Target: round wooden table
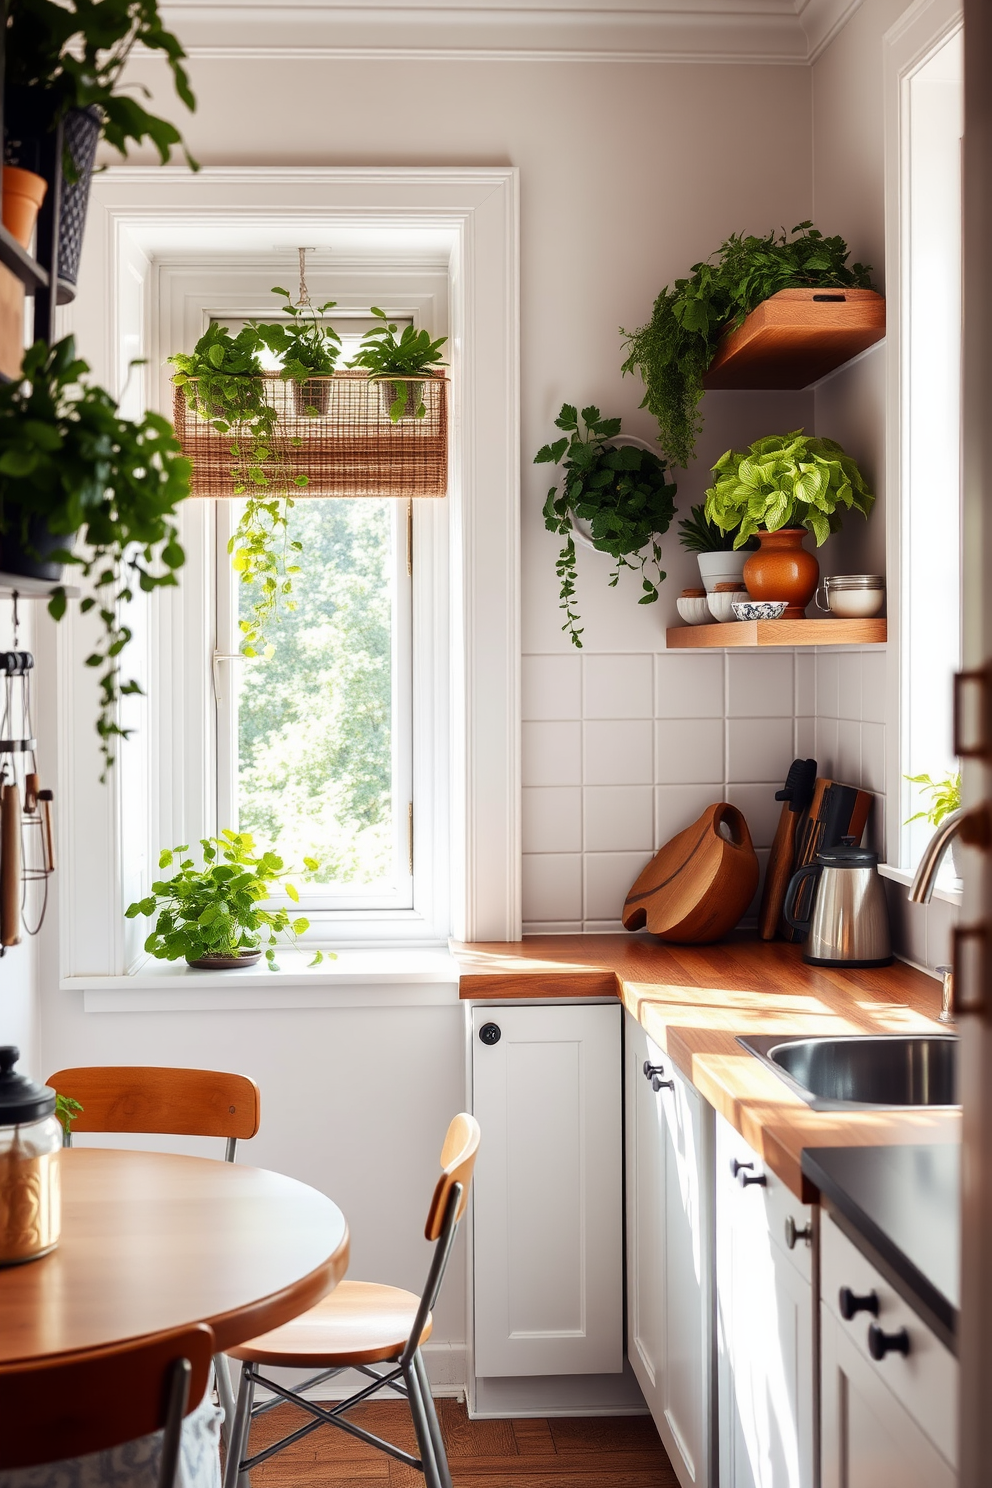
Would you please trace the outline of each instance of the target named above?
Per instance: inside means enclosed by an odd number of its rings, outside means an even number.
[[[314,1189],[275,1172],[206,1159],[142,1152],[74,1148],[62,1151],[63,1222],[59,1247],[45,1258],[0,1270],[0,1364],[48,1358],[203,1321],[213,1329],[219,1352],[299,1316],[336,1285],[347,1269],[349,1246],[347,1223],[335,1203]]]

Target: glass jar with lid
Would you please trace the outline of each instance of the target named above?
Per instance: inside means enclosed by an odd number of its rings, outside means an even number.
[[[63,1131],[55,1114],[56,1094],[51,1088],[37,1084],[14,1068],[20,1056],[15,1046],[0,1046],[0,1267],[30,1261],[52,1251],[59,1241],[61,1215],[60,1158]]]

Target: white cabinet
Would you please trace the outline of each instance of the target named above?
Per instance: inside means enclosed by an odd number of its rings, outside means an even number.
[[[823,1221],[821,1329],[822,1385],[822,1488],[950,1488],[956,1481],[958,1367],[955,1359],[857,1248],[827,1216]],[[905,1354],[891,1348],[879,1359],[871,1355],[868,1331],[874,1327],[906,1348]],[[845,1287],[862,1305],[847,1318],[841,1315],[840,1290]]]
[[[714,1345],[712,1202],[713,1112],[628,1013],[625,1028],[625,1075],[627,1198],[628,1356],[682,1487],[703,1488],[713,1481],[714,1465],[712,1445]]]
[[[474,1374],[483,1377],[620,1373],[623,1367],[621,1009],[618,1005],[561,1004],[550,1006],[472,1007],[473,1108],[483,1132],[474,1185]]]
[[[812,1223],[811,1209],[799,1203],[727,1122],[718,1116],[716,1140],[717,1313],[720,1488],[814,1488],[814,1408],[815,1364],[813,1322],[812,1250],[803,1233]],[[800,1237],[790,1251],[784,1238],[789,1219]]]

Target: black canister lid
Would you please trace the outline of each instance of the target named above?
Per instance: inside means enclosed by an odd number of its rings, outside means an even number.
[[[37,1084],[26,1075],[17,1073],[14,1068],[20,1056],[20,1050],[15,1046],[0,1046],[0,1127],[16,1125],[39,1120],[55,1111],[56,1093],[49,1087]]]
[[[852,838],[844,838],[841,843],[833,847],[821,849],[816,855],[815,861],[819,865],[838,868],[852,868],[875,867],[878,862],[878,854],[870,849],[858,846]]]

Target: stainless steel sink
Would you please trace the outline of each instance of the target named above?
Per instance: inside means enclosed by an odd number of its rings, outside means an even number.
[[[888,1109],[904,1107],[952,1107],[957,1105],[957,1036],[950,1034],[826,1037],[787,1039],[765,1036],[737,1039],[740,1044],[765,1064],[815,1110]]]

